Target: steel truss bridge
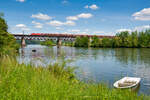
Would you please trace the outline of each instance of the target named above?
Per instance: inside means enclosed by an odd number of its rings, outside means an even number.
[[[13,34],[16,39],[17,40],[21,40],[21,44],[22,46],[26,45],[25,42],[25,40],[40,40],[38,41],[52,40],[57,41],[57,45],[61,45],[61,41],[75,41],[76,37],[88,37],[90,39],[95,36],[97,36],[99,38],[112,38],[115,36],[110,36],[96,35],[84,35],[70,34],[60,34],[46,33],[33,33],[29,35],[19,34]]]

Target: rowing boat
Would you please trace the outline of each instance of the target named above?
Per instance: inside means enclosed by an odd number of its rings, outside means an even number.
[[[123,89],[127,88],[131,88],[136,87],[140,84],[141,78],[133,77],[125,77],[117,81],[113,84],[115,88],[119,88],[122,89],[125,88]]]

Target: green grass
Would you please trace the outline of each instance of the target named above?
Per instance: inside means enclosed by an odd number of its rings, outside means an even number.
[[[108,88],[106,85],[102,84],[97,84],[91,83],[89,84],[81,82],[77,80],[73,72],[74,69],[70,67],[67,67],[65,62],[60,63],[56,63],[45,68],[41,67],[35,67],[30,65],[18,64],[16,60],[12,58],[6,56],[0,59],[0,100],[150,100],[150,97],[146,97],[143,95],[137,96],[137,94],[128,90],[124,90],[112,89]]]

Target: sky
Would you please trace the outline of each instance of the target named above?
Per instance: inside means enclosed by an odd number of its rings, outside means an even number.
[[[75,34],[80,34],[103,35],[114,35],[118,32],[124,31],[128,31],[131,32],[137,30],[137,31],[141,31],[150,28],[150,0],[0,0],[0,12],[4,13],[4,17],[6,20],[9,27],[8,31],[13,34],[20,34],[24,31],[25,34],[36,33],[59,33],[64,34],[62,33]]]

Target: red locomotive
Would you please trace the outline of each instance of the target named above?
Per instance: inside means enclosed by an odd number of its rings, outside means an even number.
[[[31,33],[31,35],[41,35],[41,33]]]

